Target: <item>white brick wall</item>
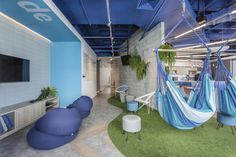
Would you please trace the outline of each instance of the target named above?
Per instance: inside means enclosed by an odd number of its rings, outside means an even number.
[[[156,62],[155,55],[152,50],[160,45],[160,42],[164,35],[164,27],[163,22],[155,27],[145,35],[145,36],[141,41],[140,39],[144,31],[140,30],[139,30],[133,34],[131,38],[129,38],[129,53],[133,53],[135,46],[137,49],[139,54],[146,62],[150,62],[146,77],[143,80],[137,81],[135,71],[134,71],[129,67],[131,66],[122,66],[120,63],[120,80],[121,84],[127,84],[129,87],[129,94],[136,96],[139,96],[155,91],[156,87]]]
[[[40,93],[41,88],[50,85],[50,43],[25,29],[6,19],[0,16],[0,54],[3,54],[22,58],[30,60],[30,82],[6,83],[0,83],[0,107],[1,107],[21,102],[31,100],[37,98]]]

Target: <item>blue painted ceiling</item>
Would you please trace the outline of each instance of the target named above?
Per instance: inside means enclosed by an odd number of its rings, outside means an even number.
[[[119,47],[138,29],[140,28],[147,32],[161,21],[165,21],[165,33],[167,34],[176,23],[181,20],[181,13],[182,9],[180,0],[109,0],[109,5],[112,28],[112,33],[114,40],[114,52],[118,52]],[[99,55],[111,55],[112,50],[111,45],[111,41],[109,38],[109,29],[107,25],[109,22],[107,14],[106,0],[53,0],[54,2],[74,26],[82,35],[95,51],[99,57]],[[206,17],[206,21],[210,21],[215,18],[233,10],[236,9],[235,4],[235,0],[185,0],[186,4],[187,19],[194,27],[198,26],[196,19],[197,15],[202,15]],[[198,31],[199,35],[207,42],[220,40],[229,38],[230,34],[235,31],[236,24],[234,19],[236,15],[231,15],[230,19],[224,18],[223,21],[219,21]],[[191,33],[179,39],[173,39],[173,37],[191,29],[184,20],[171,35],[167,41],[177,46],[189,44],[195,44],[201,42],[195,34]],[[123,51],[126,51],[125,47]]]
[[[165,22],[165,31],[166,35],[182,18],[181,15],[182,7],[181,0],[108,0],[110,13],[110,26],[109,21],[106,0],[52,0],[76,29],[84,38],[97,54],[99,56],[103,55],[107,56],[112,55],[112,44],[114,53],[127,51],[127,47],[120,47],[133,33],[139,29],[143,29],[145,33],[161,22]],[[50,10],[46,12],[40,12],[51,17],[52,21],[40,21],[35,19],[34,14],[37,12],[27,12],[16,3],[24,0],[0,0],[0,11],[11,17],[35,31],[39,33],[53,41],[71,41],[78,40],[74,35],[48,7],[43,0],[28,0],[24,2],[32,2],[41,8]],[[233,11],[236,10],[236,0],[185,0],[186,4],[187,19],[194,27],[198,26],[196,19],[198,14],[204,15],[206,17],[206,21],[210,21],[220,16]],[[212,41],[216,41],[229,38],[236,29],[236,14],[232,14],[214,22],[214,23],[197,31],[203,39],[208,42]],[[182,21],[176,30],[171,35],[167,41],[176,46],[190,44],[200,43],[199,39],[192,33],[178,39],[172,38],[190,29],[186,22]],[[29,8],[36,6],[28,6]],[[111,40],[111,31],[112,33],[112,40]]]
[[[215,19],[220,16],[231,12],[236,9],[236,1],[234,0],[200,0],[198,1],[194,0],[190,0],[190,3],[192,7],[196,14],[200,13],[201,14],[205,14],[207,21],[210,21]],[[234,14],[221,19],[222,21],[219,23],[214,24],[207,27],[203,29],[203,30],[206,35],[207,39],[211,41],[215,41],[223,39],[227,39],[231,37],[232,33],[235,32],[236,22],[235,18],[236,18],[235,14]]]
[[[44,0],[26,0],[28,1],[22,0],[0,0],[0,11],[10,17],[26,26],[36,32],[44,36],[50,40],[53,41],[79,41],[78,39],[65,25],[57,16],[43,1]],[[42,20],[42,18],[37,19],[36,17],[40,15],[41,17],[43,16],[48,19],[46,20]]]
[[[190,5],[196,17],[199,15],[205,16],[206,22],[208,22],[208,25],[197,31],[200,36],[202,36],[203,40],[207,42],[211,42],[223,40],[233,38],[235,38],[236,36],[232,36],[236,29],[236,14],[229,14],[233,11],[236,10],[236,0],[189,0]],[[175,45],[188,44],[192,44],[201,43],[201,42],[196,36],[193,32],[177,40],[173,39],[171,40],[170,38],[170,42]],[[177,31],[173,34],[179,34],[186,31],[191,29],[187,26],[183,27],[183,31]],[[197,24],[196,23],[195,27],[199,25]],[[193,18],[194,20],[197,18]]]
[[[169,21],[169,24],[165,26],[167,31],[176,23],[180,20],[181,16],[181,3],[177,0],[109,0],[109,5],[112,29],[112,36],[114,39],[114,52],[117,52],[119,47],[139,28],[143,29],[144,31],[148,31],[156,25],[161,21]],[[103,55],[111,55],[112,50],[111,45],[110,34],[108,24],[109,22],[107,13],[106,0],[52,0],[69,20],[72,24],[79,32],[85,39],[94,50],[98,56]]]

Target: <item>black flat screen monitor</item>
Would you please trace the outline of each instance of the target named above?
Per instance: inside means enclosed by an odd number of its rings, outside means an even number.
[[[3,82],[25,82],[30,81],[30,61],[25,59],[9,56],[1,54],[0,55],[0,83]]]
[[[125,66],[129,65],[129,61],[130,55],[124,55],[126,56],[121,56],[122,65]]]

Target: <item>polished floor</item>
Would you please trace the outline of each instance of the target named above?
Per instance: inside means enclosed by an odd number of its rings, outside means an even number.
[[[84,119],[81,129],[76,139],[70,143],[55,149],[47,151],[36,150],[28,146],[26,139],[26,134],[30,127],[24,129],[0,141],[0,157],[121,157],[123,156],[114,146],[109,138],[107,131],[107,127],[110,121],[117,117],[121,113],[121,109],[110,105],[106,102],[109,97],[109,94],[104,94],[104,93],[97,96],[94,100],[94,106],[91,114],[88,118]]]

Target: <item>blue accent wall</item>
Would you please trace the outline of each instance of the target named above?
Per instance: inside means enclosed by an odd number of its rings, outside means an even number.
[[[81,66],[82,68],[81,47],[81,43],[79,42],[53,42],[51,46],[51,85],[57,88],[60,100],[60,107],[65,107],[72,103],[72,102],[80,96],[81,96],[82,90],[81,83],[82,77]]]

